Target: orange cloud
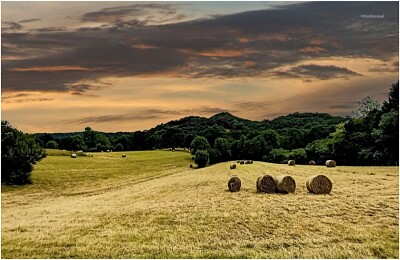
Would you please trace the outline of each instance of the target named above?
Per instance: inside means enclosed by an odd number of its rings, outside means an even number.
[[[78,66],[46,66],[42,67],[38,67],[20,68],[13,68],[8,70],[8,71],[23,72],[33,71],[38,72],[48,72],[67,71],[95,71],[100,69],[98,68],[89,68]]]
[[[311,47],[307,47],[299,49],[298,50],[303,53],[313,53],[315,54],[320,53],[324,51],[325,51],[325,49],[321,47],[313,47],[309,46]]]

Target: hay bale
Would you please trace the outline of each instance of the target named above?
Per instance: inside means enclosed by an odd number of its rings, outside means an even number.
[[[333,160],[327,160],[325,163],[326,166],[329,167],[336,167],[336,162]]]
[[[289,166],[295,166],[295,161],[293,160],[289,160],[288,163]]]
[[[126,154],[122,154],[122,158],[125,158],[126,156]]]
[[[193,166],[194,165],[190,164],[190,168],[193,168]]]
[[[238,160],[237,163],[240,163],[240,160]]]
[[[275,180],[276,181],[277,191],[281,193],[292,193],[295,191],[296,187],[296,183],[294,179],[290,176],[284,175],[279,175],[281,176],[277,176]]]
[[[234,165],[230,165],[230,169],[233,170],[231,169],[236,169],[236,164],[232,164]]]
[[[71,158],[77,158],[77,154],[73,153],[71,154]]]
[[[253,164],[253,161],[252,160],[248,160],[244,163],[247,164]]]
[[[236,176],[234,176],[230,178],[228,182],[228,187],[231,192],[236,192],[240,191],[241,185],[241,180]]]
[[[240,164],[244,164],[245,162],[242,160],[241,159]]]
[[[309,161],[309,165],[315,165],[316,164],[314,160],[310,160],[312,161]]]
[[[309,192],[316,194],[328,194],[331,192],[332,188],[332,184],[331,180],[327,177],[323,175],[317,175],[309,178],[306,183],[306,186]]]
[[[275,180],[272,176],[268,175],[264,175],[264,176],[258,178],[256,184],[257,190],[258,192],[271,193],[275,193],[276,191],[276,184]]]

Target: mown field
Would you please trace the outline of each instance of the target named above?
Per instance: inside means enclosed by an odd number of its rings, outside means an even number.
[[[237,170],[229,170],[230,161],[201,169],[190,169],[191,157],[188,152],[147,151],[143,152],[128,152],[126,158],[121,158],[121,153],[95,153],[93,157],[79,157],[73,160],[59,152],[58,156],[50,155],[35,167],[32,178],[34,184],[21,187],[2,187],[2,258],[399,258],[399,192],[399,182],[398,167],[344,167],[328,168],[321,166],[290,166],[256,162],[251,165],[239,165]],[[263,174],[277,175],[289,174],[296,180],[297,188],[294,194],[256,194],[256,178]],[[315,195],[308,193],[305,185],[307,177],[316,174],[324,174],[333,181],[333,189],[331,195]],[[233,173],[242,180],[242,190],[236,194],[227,190],[227,181]]]

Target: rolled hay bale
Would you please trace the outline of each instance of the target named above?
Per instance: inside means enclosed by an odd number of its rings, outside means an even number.
[[[310,162],[309,160],[309,165],[315,165],[316,164],[315,161],[311,160]]]
[[[245,162],[242,160],[241,159],[240,164],[244,164]]]
[[[231,169],[236,169],[236,164],[232,164],[234,165],[230,165],[230,169],[233,170]]]
[[[194,165],[190,164],[190,168],[193,168],[193,166]]]
[[[122,154],[122,158],[125,158],[126,156],[126,154]]]
[[[323,175],[317,175],[309,178],[306,183],[306,186],[309,192],[316,194],[328,194],[331,192],[332,188],[332,184],[331,180],[327,177]]]
[[[281,193],[292,193],[295,191],[296,187],[296,183],[294,179],[290,176],[286,175],[279,175],[281,176],[277,176],[275,180],[276,182],[277,191]]]
[[[236,176],[234,176],[230,178],[228,182],[228,187],[231,192],[236,192],[240,191],[241,185],[241,180]]]
[[[253,160],[248,160],[249,165],[250,164],[253,164]]]
[[[333,160],[327,160],[325,163],[326,167],[336,167],[336,162]]]
[[[71,158],[77,158],[77,154],[73,153],[72,155],[71,153]]]
[[[289,160],[288,163],[289,166],[295,166],[295,161],[293,160]]]
[[[238,160],[237,163],[240,163],[240,160]]]
[[[271,193],[275,193],[277,188],[275,180],[272,176],[268,175],[265,175],[258,178],[256,184],[257,190],[258,192]]]

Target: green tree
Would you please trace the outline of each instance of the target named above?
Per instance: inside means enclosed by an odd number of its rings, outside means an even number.
[[[387,159],[387,163],[393,165],[398,165],[399,151],[399,112],[388,112],[382,116],[379,126],[380,140],[383,145],[384,151],[384,155]]]
[[[31,183],[30,176],[33,169],[33,165],[46,156],[45,152],[35,141],[33,136],[25,134],[13,127],[6,121],[2,121],[1,126],[1,182],[7,184],[26,184]]]
[[[229,141],[225,138],[219,137],[215,140],[214,145],[214,149],[216,149],[220,154],[220,159],[218,162],[222,161],[226,161],[230,159],[231,157],[231,152],[229,149]]]
[[[58,147],[58,143],[54,140],[50,141],[49,140],[46,144],[46,148],[53,149],[57,149]]]
[[[205,137],[201,136],[196,136],[193,140],[190,146],[191,154],[194,155],[195,155],[198,150],[207,150],[211,148],[211,147],[208,141]]]
[[[209,153],[205,150],[197,150],[195,154],[195,162],[198,166],[200,168],[204,167],[208,164],[209,160]]]
[[[116,144],[114,149],[116,150],[114,151],[123,151],[124,149],[123,150],[123,145],[121,143],[117,143],[119,144]]]
[[[391,85],[390,90],[388,94],[388,101],[384,101],[382,109],[384,113],[391,112],[399,112],[399,82],[396,83]]]
[[[367,96],[358,103],[359,104],[359,108],[354,112],[355,111],[352,112],[355,118],[364,118],[372,111],[377,110],[381,110],[381,107],[379,103],[371,97],[369,96]]]

